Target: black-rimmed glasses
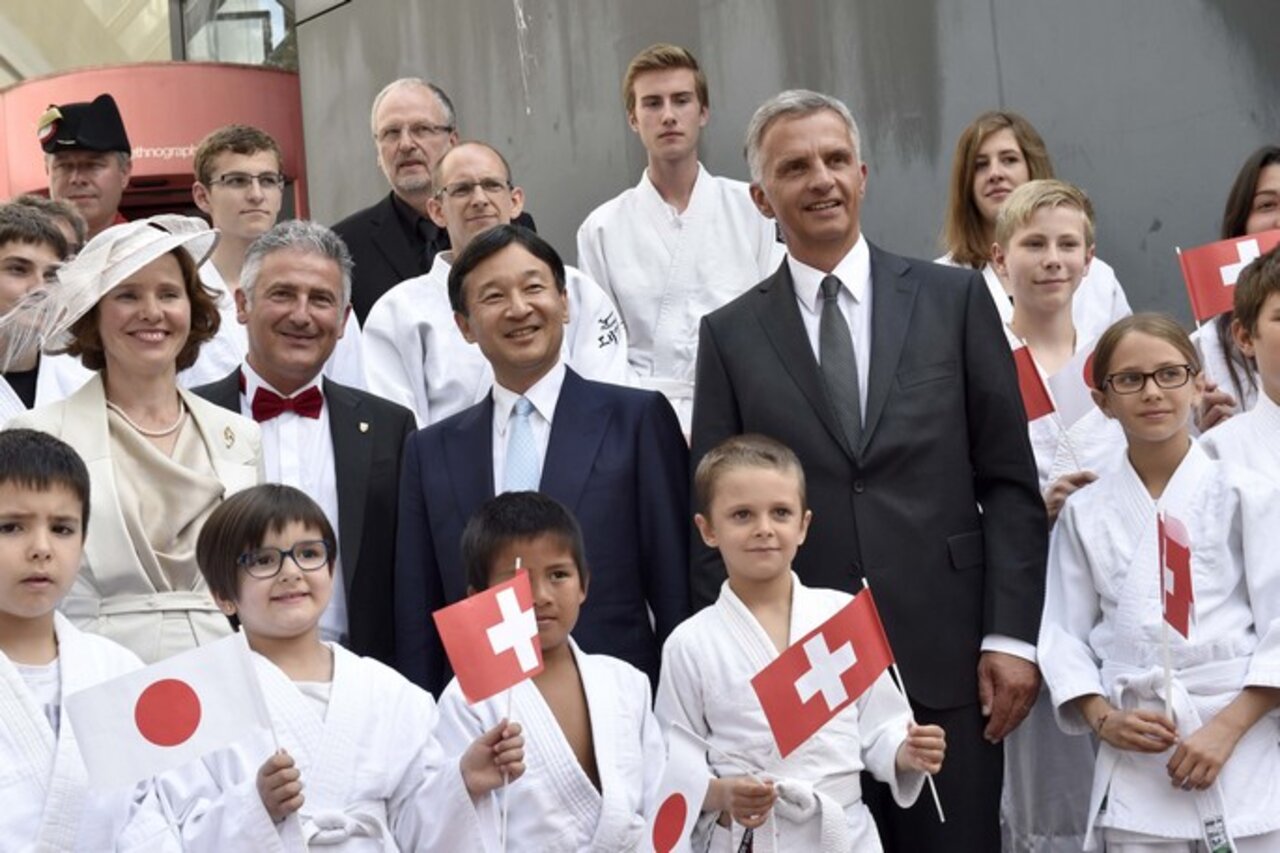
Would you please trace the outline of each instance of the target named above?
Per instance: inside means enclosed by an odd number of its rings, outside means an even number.
[[[327,567],[330,561],[331,544],[323,540],[309,540],[296,543],[288,550],[265,546],[245,552],[237,560],[238,565],[252,577],[259,579],[269,579],[275,576],[281,571],[285,557],[290,557],[301,571],[308,572],[315,571]]]
[[[1184,387],[1198,371],[1189,364],[1164,366],[1152,372],[1124,371],[1107,375],[1103,385],[1109,385],[1115,393],[1123,395],[1136,394],[1144,389],[1148,380],[1153,381],[1160,389],[1169,390]]]

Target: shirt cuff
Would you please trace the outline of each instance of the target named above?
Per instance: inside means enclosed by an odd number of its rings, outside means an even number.
[[[992,634],[984,637],[980,646],[981,652],[1000,652],[1021,658],[1034,664],[1037,662],[1036,647],[1028,642],[1004,635]]]

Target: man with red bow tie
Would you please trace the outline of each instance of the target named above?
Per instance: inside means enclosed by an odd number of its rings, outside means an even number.
[[[313,497],[325,511],[338,534],[333,596],[320,624],[322,639],[340,642],[360,654],[391,662],[393,652],[392,585],[401,453],[406,436],[415,428],[412,412],[369,393],[328,380],[322,370],[342,334],[350,308],[352,262],[346,246],[336,234],[318,223],[293,220],[276,225],[249,246],[236,295],[237,319],[247,329],[248,351],[244,364],[224,378],[195,391],[216,404],[254,418],[261,426],[266,480],[295,486]]]

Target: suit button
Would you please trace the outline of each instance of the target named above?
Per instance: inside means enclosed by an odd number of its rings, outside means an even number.
[[[862,565],[859,561],[852,561],[850,568],[851,575],[855,578],[860,578],[864,576],[863,572]]]
[[[853,489],[856,494],[862,494],[865,490],[865,485],[862,479],[858,479],[853,482]]]

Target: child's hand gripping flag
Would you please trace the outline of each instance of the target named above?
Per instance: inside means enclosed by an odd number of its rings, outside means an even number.
[[[893,656],[870,591],[865,589],[829,620],[782,652],[776,660],[756,675],[751,682],[766,715],[781,755],[786,757],[842,710],[854,702],[893,662]]]
[[[514,578],[437,611],[432,615],[462,692],[469,702],[475,703],[490,697],[542,671],[543,662],[528,572],[518,571]]]
[[[1253,260],[1280,243],[1280,228],[1251,235],[1216,242],[1179,252],[1179,260],[1195,318],[1200,323],[1233,309],[1235,284],[1241,271]]]
[[[270,731],[271,724],[244,635],[236,634],[67,696],[65,706],[91,783],[100,787],[125,787],[154,775],[179,767],[211,751],[224,748],[255,730]]]

